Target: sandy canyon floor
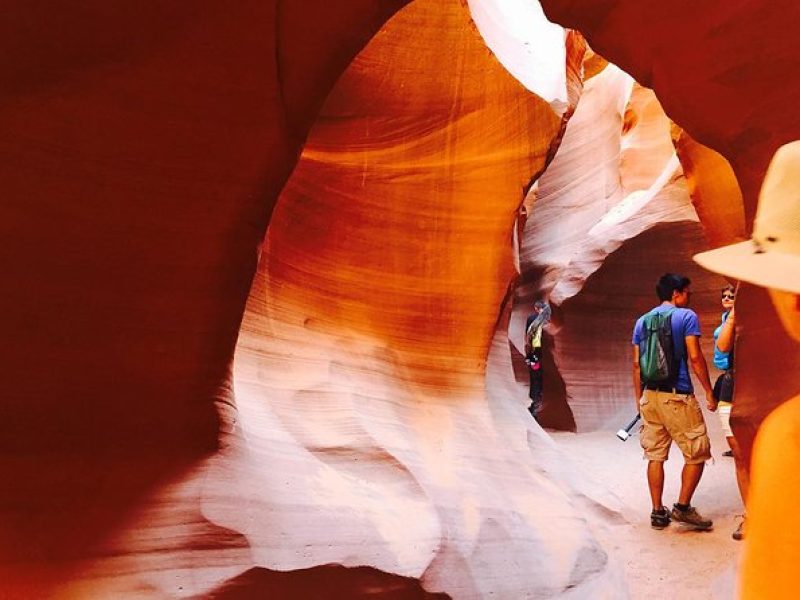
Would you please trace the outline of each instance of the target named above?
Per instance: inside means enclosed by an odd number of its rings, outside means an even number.
[[[553,438],[586,476],[605,486],[618,496],[624,508],[619,515],[604,515],[601,510],[587,518],[597,538],[613,560],[624,570],[631,598],[635,600],[657,598],[665,600],[726,599],[735,598],[735,575],[743,544],[730,538],[744,512],[736,484],[733,459],[721,455],[728,449],[716,414],[704,411],[711,439],[714,461],[708,462],[692,502],[701,513],[714,521],[714,529],[708,532],[695,532],[675,523],[661,531],[652,529],[649,522],[650,504],[646,481],[646,468],[637,432],[624,443],[616,438],[615,432],[630,415],[625,414],[618,424],[609,423],[609,430],[582,434],[550,432]],[[669,506],[676,501],[683,462],[680,452],[673,443],[669,461],[665,465],[666,476],[664,503]]]

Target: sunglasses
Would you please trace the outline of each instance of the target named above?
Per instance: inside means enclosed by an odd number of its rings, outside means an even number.
[[[733,300],[735,299],[735,295],[731,293],[723,293],[722,295],[722,299],[728,299]]]

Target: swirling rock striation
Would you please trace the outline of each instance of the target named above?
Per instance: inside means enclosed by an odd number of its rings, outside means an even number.
[[[297,569],[320,563],[367,564],[421,581],[426,590],[467,598],[491,595],[552,595],[572,588],[577,595],[620,591],[619,573],[592,537],[573,499],[553,445],[515,400],[487,390],[486,361],[503,299],[515,276],[512,231],[525,188],[554,152],[564,125],[558,103],[529,93],[486,49],[464,6],[419,0],[397,15],[356,59],[331,93],[274,213],[256,281],[243,324],[237,356],[235,386],[243,433],[219,468],[235,476],[228,489],[232,500],[207,505],[206,512],[216,523],[246,535],[257,564],[276,569]],[[562,32],[558,67],[566,71],[584,49]],[[248,497],[246,514],[236,508],[233,498]],[[558,534],[559,550],[546,542]],[[600,493],[597,502],[614,503]]]
[[[403,1],[308,2],[302,4],[248,1],[229,8],[207,1],[171,5],[124,1],[113,4],[91,0],[75,6],[6,2],[0,30],[6,46],[0,61],[3,90],[0,130],[2,201],[0,208],[0,255],[5,285],[0,304],[4,333],[0,473],[0,596],[25,598],[57,596],[116,597],[147,592],[185,595],[215,586],[247,552],[242,537],[209,524],[201,514],[194,476],[202,477],[205,458],[215,452],[232,401],[230,367],[241,318],[271,208],[294,165],[308,128],[338,74]],[[315,45],[298,43],[310,36]]]
[[[795,23],[800,16],[800,5],[785,0],[769,3],[645,3],[628,0],[599,1],[541,0],[549,19],[580,30],[596,50],[654,90],[669,116],[696,141],[719,152],[730,164],[741,192],[746,232],[751,230],[759,190],[769,162],[778,146],[800,137],[800,116],[795,109],[800,89],[788,75],[798,52]],[[743,285],[737,353],[737,400],[732,419],[734,428],[746,440],[744,446],[749,451],[749,442],[763,416],[800,387],[800,374],[784,368],[784,358],[795,364],[800,358],[800,349],[783,331],[765,294]],[[738,210],[739,192],[729,183],[728,166],[712,159],[706,162],[707,177],[717,177],[731,193],[717,196],[713,204],[701,198],[697,207],[713,245],[733,242],[742,232]],[[634,28],[640,33],[635,38],[626,34]],[[727,224],[714,223],[716,219],[725,219]],[[757,52],[743,50],[757,47]]]

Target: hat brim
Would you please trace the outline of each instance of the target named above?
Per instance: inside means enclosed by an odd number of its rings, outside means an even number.
[[[800,294],[800,255],[788,254],[759,248],[752,240],[746,241],[697,254],[693,257],[696,262],[708,270],[733,278],[768,288]]]

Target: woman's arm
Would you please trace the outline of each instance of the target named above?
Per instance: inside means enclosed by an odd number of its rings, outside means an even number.
[[[634,390],[634,396],[637,413],[640,411],[640,407],[639,402],[642,395],[641,378],[639,359],[639,355],[640,353],[638,345],[633,345],[633,363],[632,378]]]
[[[718,349],[723,352],[729,352],[733,349],[735,328],[735,306],[730,311],[726,321],[723,325],[716,343]]]

